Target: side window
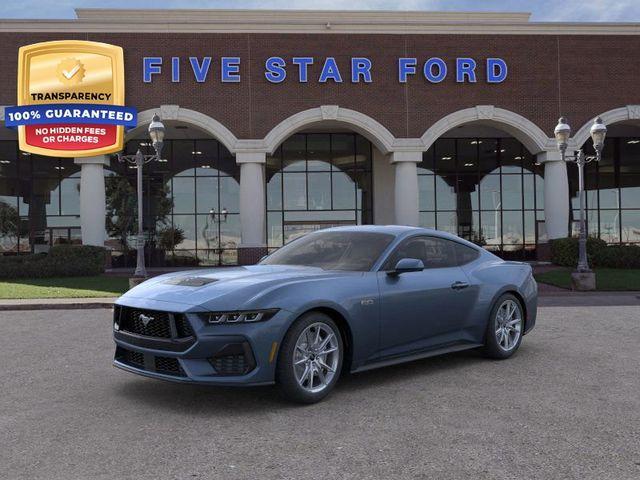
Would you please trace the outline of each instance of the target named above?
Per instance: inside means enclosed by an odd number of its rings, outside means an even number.
[[[455,246],[453,242],[445,239],[434,237],[424,237],[427,250],[426,261],[423,260],[425,268],[444,268],[456,266]]]
[[[457,265],[464,265],[473,261],[479,257],[479,252],[475,249],[462,244],[455,242],[455,251],[457,259]]]
[[[388,271],[394,269],[398,261],[403,258],[414,258],[422,260],[426,269],[451,267],[456,266],[456,260],[454,242],[435,237],[428,237],[412,237],[402,242],[390,256],[383,266],[383,270]]]

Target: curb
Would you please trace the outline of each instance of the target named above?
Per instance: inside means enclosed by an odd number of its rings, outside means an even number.
[[[0,311],[27,311],[50,310],[69,310],[92,309],[109,309],[113,307],[113,301],[93,301],[95,302],[55,303],[4,303],[6,304],[0,303]]]

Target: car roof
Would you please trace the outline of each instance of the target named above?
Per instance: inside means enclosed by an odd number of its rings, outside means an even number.
[[[358,225],[356,226],[347,226],[333,227],[320,230],[323,231],[342,231],[365,232],[385,233],[397,236],[409,233],[415,233],[434,234],[440,236],[459,239],[455,236],[446,232],[427,228],[399,225]]]
[[[384,233],[391,234],[396,236],[411,231],[419,231],[424,229],[416,227],[397,225],[359,225],[355,226],[351,225],[349,226],[342,226],[329,228],[320,230],[321,231],[340,231],[367,232]]]
[[[412,234],[420,234],[433,235],[453,240],[478,249],[480,248],[478,246],[468,241],[450,233],[444,231],[420,227],[397,225],[359,225],[355,226],[345,226],[335,227],[319,230],[317,231],[340,231],[367,232],[384,233],[393,235],[397,237],[403,237]]]

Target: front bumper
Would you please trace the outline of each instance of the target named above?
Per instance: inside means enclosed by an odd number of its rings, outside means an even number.
[[[146,302],[140,306],[128,301],[126,305],[119,302],[115,308],[114,315],[118,315],[119,309],[135,309],[148,312],[151,317],[156,312],[169,312],[170,318],[179,316],[190,325],[189,335],[175,339],[175,327],[170,338],[157,338],[125,330],[113,330],[116,349],[113,365],[123,370],[148,377],[177,382],[229,386],[248,386],[273,384],[278,348],[288,325],[290,313],[282,309],[268,321],[246,324],[211,325],[204,322],[195,312],[185,311],[184,305],[150,305]]]

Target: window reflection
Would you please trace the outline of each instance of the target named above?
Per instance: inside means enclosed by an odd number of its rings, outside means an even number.
[[[318,229],[334,226],[371,223],[372,188],[371,165],[371,144],[360,135],[349,133],[307,133],[294,135],[285,141],[275,153],[267,158],[266,172],[267,176],[267,241],[270,248],[278,247],[302,235]]]
[[[163,161],[154,161],[144,166],[143,175],[145,229],[151,231],[150,238],[146,251],[151,266],[173,266],[220,265],[238,258],[236,250],[240,242],[239,207],[239,184],[240,172],[234,158],[226,148],[214,139],[198,139],[194,140],[166,140],[163,149]],[[126,179],[135,193],[135,169],[124,168],[113,161],[111,167],[113,171],[105,174],[117,179]],[[152,153],[146,141],[129,141],[124,150],[134,153],[139,148],[145,153]],[[135,265],[135,258],[130,251],[120,253],[117,261],[123,263],[114,266]],[[119,241],[110,240],[108,245],[117,250],[124,250]],[[128,246],[133,247],[134,243],[130,241]]]
[[[46,252],[53,245],[59,244],[80,243],[79,223],[79,166],[74,164],[74,160],[33,155],[18,151],[17,142],[12,140],[0,141],[0,223],[0,253],[37,252]]]
[[[518,140],[510,138],[440,138],[423,156],[423,160],[418,166],[420,225],[451,232],[507,257],[522,258],[533,254],[537,243],[536,218],[543,210],[543,170],[534,164],[534,158]]]
[[[637,210],[624,210],[621,214],[621,219],[622,241],[626,243],[640,243],[640,209]]]
[[[630,137],[607,137],[601,161],[588,164],[585,173],[585,191],[587,211],[587,228],[590,235],[596,236],[610,243],[640,243],[638,235],[637,212],[640,208],[640,139]],[[568,164],[568,173],[571,202],[570,213],[573,233],[577,235],[579,214],[578,175],[576,165]],[[590,139],[583,149],[588,152],[593,151]]]

